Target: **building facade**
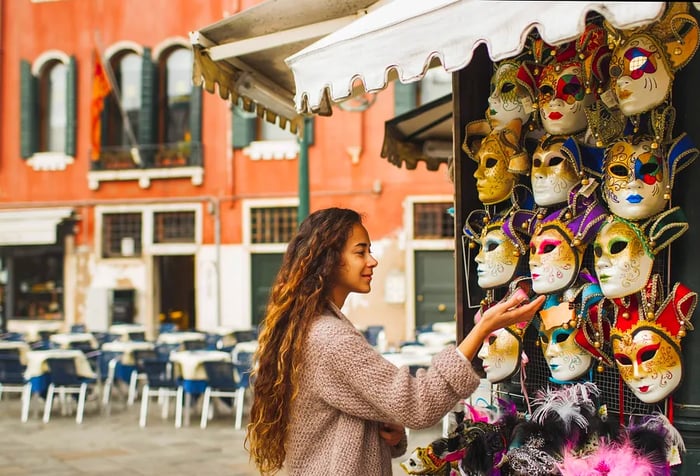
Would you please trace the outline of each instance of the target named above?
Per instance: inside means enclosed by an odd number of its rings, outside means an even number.
[[[22,0],[0,3],[0,135],[0,297],[3,330],[66,328],[77,322],[99,331],[118,321],[144,324],[152,336],[161,321],[171,321],[186,329],[247,328],[259,323],[271,284],[288,241],[297,226],[299,147],[296,136],[192,85],[192,52],[187,33],[255,5],[259,1],[117,0]],[[450,76],[436,74],[409,88],[391,87],[372,98],[369,107],[339,107],[330,118],[315,118],[309,156],[310,210],[339,205],[363,212],[379,263],[371,294],[351,297],[346,312],[357,325],[385,324],[390,343],[410,339],[416,326],[435,321],[450,321],[454,315],[454,224],[446,209],[453,205],[453,187],[444,164],[438,171],[400,169],[380,157],[385,121],[408,109],[451,91]]]

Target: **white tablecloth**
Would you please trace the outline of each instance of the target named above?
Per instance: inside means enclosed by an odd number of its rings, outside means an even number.
[[[78,342],[86,342],[90,344],[93,349],[97,349],[99,346],[96,339],[92,334],[88,333],[62,333],[60,334],[54,334],[50,336],[50,341],[60,346],[60,348],[68,349],[71,343]]]
[[[140,324],[112,324],[109,329],[109,333],[116,334],[120,336],[120,340],[125,341],[129,341],[129,333],[134,332],[146,332],[145,326]]]
[[[30,350],[29,346],[26,342],[18,341],[0,341],[0,349],[17,349],[19,352],[20,362],[26,366],[27,360],[26,354]]]
[[[439,322],[433,323],[432,327],[432,331],[435,332],[445,334],[450,334],[456,337],[457,326],[455,321],[448,321],[446,322]]]
[[[38,341],[40,339],[39,334],[40,331],[60,332],[63,329],[64,321],[49,321],[23,320],[13,319],[8,321],[8,331],[15,332],[20,332],[24,334],[28,342]]]
[[[205,340],[206,335],[204,333],[194,332],[176,332],[172,333],[163,333],[158,336],[157,341],[158,343],[171,344],[178,344],[182,343],[186,341],[201,341]]]
[[[133,350],[153,350],[155,346],[152,342],[124,341],[105,342],[100,349],[111,352],[122,352],[121,362],[126,365],[134,365],[133,354]]]
[[[436,332],[426,332],[420,333],[416,336],[417,341],[427,346],[434,347],[443,347],[447,345],[456,341],[456,337],[455,333],[446,333]]]
[[[27,351],[27,366],[25,372],[25,378],[29,378],[41,376],[48,371],[48,366],[45,361],[50,358],[74,358],[76,365],[76,370],[79,376],[90,378],[95,378],[96,376],[83,352],[79,350],[63,349],[52,349],[48,350]]]
[[[179,370],[179,374],[183,379],[190,380],[206,380],[206,373],[202,363],[209,361],[231,361],[231,356],[228,352],[199,350],[192,351],[181,351],[172,353],[170,357],[171,362],[178,364]]]

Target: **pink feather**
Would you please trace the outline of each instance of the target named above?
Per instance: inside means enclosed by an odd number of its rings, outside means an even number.
[[[630,443],[618,444],[609,444],[601,441],[599,448],[594,453],[584,456],[574,456],[569,450],[565,451],[562,461],[558,466],[563,476],[662,476],[671,474],[668,468],[661,468],[636,452]]]

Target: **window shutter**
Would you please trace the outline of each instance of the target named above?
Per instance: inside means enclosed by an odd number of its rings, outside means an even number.
[[[22,158],[29,158],[36,152],[38,139],[37,130],[38,121],[37,108],[37,80],[33,75],[31,71],[31,64],[25,60],[21,60],[20,67],[20,98],[21,102],[20,119],[20,154]]]
[[[136,134],[143,163],[147,166],[153,163],[153,157],[155,149],[156,135],[156,127],[155,102],[157,97],[156,66],[153,62],[150,48],[144,47],[142,61],[141,107],[139,112],[139,116]]]
[[[232,135],[233,149],[239,149],[247,146],[256,138],[256,115],[252,113],[247,113],[238,106],[234,104],[232,107],[233,114],[232,125],[233,130]]]
[[[394,91],[395,115],[399,115],[414,109],[417,105],[417,82],[406,84],[404,84],[397,81],[394,84]]]
[[[76,58],[71,56],[68,65],[66,79],[66,109],[65,154],[71,157],[75,157],[76,153],[76,88]]]
[[[202,165],[202,149],[201,145],[202,139],[202,88],[197,85],[193,86],[190,98],[189,126],[191,137],[191,154],[190,161],[191,165]]]

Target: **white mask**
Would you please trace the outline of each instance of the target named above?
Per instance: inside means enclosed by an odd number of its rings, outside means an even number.
[[[497,383],[507,379],[517,371],[520,361],[521,347],[522,345],[520,339],[511,332],[506,329],[499,329],[490,334],[484,341],[477,356],[483,361],[483,367],[486,374],[486,378],[492,383]]]
[[[562,153],[563,140],[555,140],[547,143],[548,147],[544,150],[539,144],[533,155],[531,174],[532,191],[537,205],[544,207],[567,202],[569,193],[574,186],[580,182],[580,178],[571,163]]]
[[[488,121],[493,130],[497,130],[503,128],[517,118],[524,125],[530,120],[532,109],[533,100],[528,90],[516,80],[519,67],[516,63],[506,62],[499,65],[491,79],[490,87],[491,91],[488,101],[489,105],[486,115]]]
[[[533,235],[530,242],[530,250],[529,267],[532,280],[533,291],[538,294],[553,294],[567,289],[574,281],[578,275],[580,264],[579,251],[571,246],[567,239],[555,228],[544,227]]]
[[[579,331],[571,327],[567,329],[561,326],[557,326],[547,330],[541,328],[539,334],[541,348],[550,370],[552,377],[557,380],[564,382],[577,379],[584,375],[590,368],[592,361],[592,356],[584,350],[576,343],[574,333]]]
[[[479,252],[475,258],[477,265],[478,285],[484,289],[489,289],[501,286],[506,286],[514,276],[520,259],[520,254],[516,246],[508,239],[500,227],[489,231],[481,238],[480,242],[481,246]]]

